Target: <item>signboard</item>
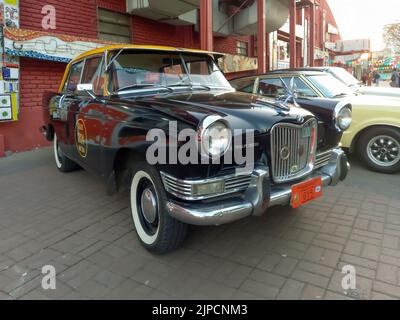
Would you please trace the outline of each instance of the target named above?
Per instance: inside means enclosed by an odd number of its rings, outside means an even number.
[[[328,23],[328,33],[337,35],[339,34],[339,30],[334,26]]]
[[[335,50],[336,48],[336,43],[334,42],[325,42],[325,48],[331,50]]]

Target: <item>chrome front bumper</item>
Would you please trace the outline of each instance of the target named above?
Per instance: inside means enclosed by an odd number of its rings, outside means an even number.
[[[170,200],[167,204],[167,210],[172,217],[187,224],[207,226],[210,225],[222,225],[228,223],[250,216],[260,216],[266,212],[268,208],[280,205],[289,205],[291,200],[293,184],[284,184],[276,186],[271,186],[269,171],[267,167],[258,167],[253,172],[250,187],[240,196],[226,200],[221,200],[208,203],[198,203],[194,202],[190,203]],[[332,153],[329,163],[315,171],[310,175],[303,179],[303,181],[321,176],[323,186],[334,186],[345,179],[348,173],[350,167],[345,154],[342,149],[335,149]]]

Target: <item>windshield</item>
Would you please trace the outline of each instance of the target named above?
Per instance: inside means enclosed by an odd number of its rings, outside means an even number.
[[[331,73],[338,79],[348,86],[359,86],[360,82],[360,81],[355,78],[354,76],[344,69],[342,68],[334,68],[329,70],[330,74]]]
[[[120,93],[126,91],[138,90],[148,88],[171,88],[183,86],[201,86],[205,88],[224,88],[232,89],[232,88],[214,61],[210,56],[193,54],[180,54],[164,52],[158,53],[124,51],[118,55],[114,55],[112,66],[110,72],[109,91],[112,93]]]
[[[325,97],[330,98],[337,98],[343,96],[352,95],[353,91],[351,90],[345,85],[340,81],[335,78],[329,74],[323,74],[319,75],[314,75],[306,77],[322,92]]]

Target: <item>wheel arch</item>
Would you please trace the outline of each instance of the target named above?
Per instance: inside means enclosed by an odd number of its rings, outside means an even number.
[[[145,152],[139,148],[131,148],[125,147],[121,148],[117,151],[113,160],[112,172],[109,178],[108,184],[110,189],[112,187],[111,193],[126,191],[129,188],[131,171],[132,164],[137,163],[141,161],[145,161]]]
[[[400,133],[400,125],[398,126],[390,124],[375,124],[366,127],[362,129],[356,134],[351,143],[350,149],[350,153],[354,153],[356,151],[356,147],[358,142],[362,135],[372,129],[377,128],[392,128],[398,130]]]

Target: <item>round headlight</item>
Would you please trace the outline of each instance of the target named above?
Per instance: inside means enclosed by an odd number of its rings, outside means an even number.
[[[336,117],[336,122],[337,128],[343,131],[347,130],[351,126],[352,120],[352,112],[351,108],[347,107],[343,107],[338,113]]]
[[[206,153],[208,157],[209,156],[214,158],[219,157],[225,154],[230,147],[232,138],[231,131],[225,122],[226,121],[219,120],[214,122],[207,127],[205,129],[202,133],[201,137],[202,147],[202,152]]]

